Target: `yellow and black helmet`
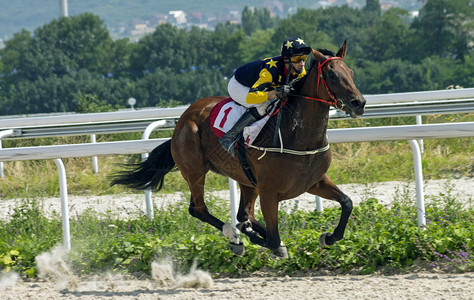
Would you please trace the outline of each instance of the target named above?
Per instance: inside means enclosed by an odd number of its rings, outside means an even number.
[[[290,37],[285,40],[282,45],[281,52],[281,56],[286,57],[290,57],[294,55],[295,54],[303,54],[308,55],[311,51],[311,47],[305,44],[303,40],[299,38]]]

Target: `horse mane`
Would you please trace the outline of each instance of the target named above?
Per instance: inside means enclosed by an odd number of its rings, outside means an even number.
[[[296,93],[299,94],[299,93],[305,82],[307,78],[307,76],[306,76],[301,79],[294,82],[293,87]],[[318,49],[316,50],[320,52],[325,56],[333,57],[337,55],[332,51],[327,49]],[[312,55],[309,63],[309,67],[307,71],[308,75],[312,69],[312,68],[316,66],[318,62]]]

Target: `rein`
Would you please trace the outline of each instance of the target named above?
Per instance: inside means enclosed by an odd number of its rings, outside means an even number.
[[[309,100],[313,100],[322,102],[332,106],[338,109],[342,109],[345,105],[340,101],[338,100],[330,90],[323,75],[322,69],[326,63],[332,60],[338,59],[343,60],[343,57],[330,57],[323,61],[322,63],[318,61],[318,70],[317,93],[315,94],[319,95],[319,86],[321,81],[331,99],[329,100],[300,95],[292,94],[287,95],[297,97],[303,98]],[[249,144],[245,142],[245,145],[250,148],[256,149],[265,152],[257,159],[260,160],[265,156],[267,152],[274,152],[290,154],[295,155],[311,155],[324,152],[329,150],[330,146],[328,145],[322,148],[312,150],[304,151],[298,150],[284,149],[281,139],[281,134],[280,137],[281,148],[273,148],[259,147]],[[281,106],[272,116],[278,113],[278,116],[281,117]],[[275,145],[276,133],[274,137],[273,145]],[[284,105],[285,101],[284,99],[281,105]]]

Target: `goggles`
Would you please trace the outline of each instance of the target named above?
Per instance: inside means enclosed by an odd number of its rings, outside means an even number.
[[[298,63],[302,61],[306,61],[308,56],[306,55],[300,55],[296,56],[292,56],[291,58],[291,62],[294,63]]]

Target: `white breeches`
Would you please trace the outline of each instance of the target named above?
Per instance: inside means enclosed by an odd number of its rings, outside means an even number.
[[[228,92],[231,98],[236,102],[245,107],[255,107],[261,116],[265,115],[266,109],[270,103],[270,101],[266,101],[262,103],[256,104],[248,104],[246,101],[247,94],[249,93],[250,88],[240,84],[233,75],[229,81],[228,86]]]

